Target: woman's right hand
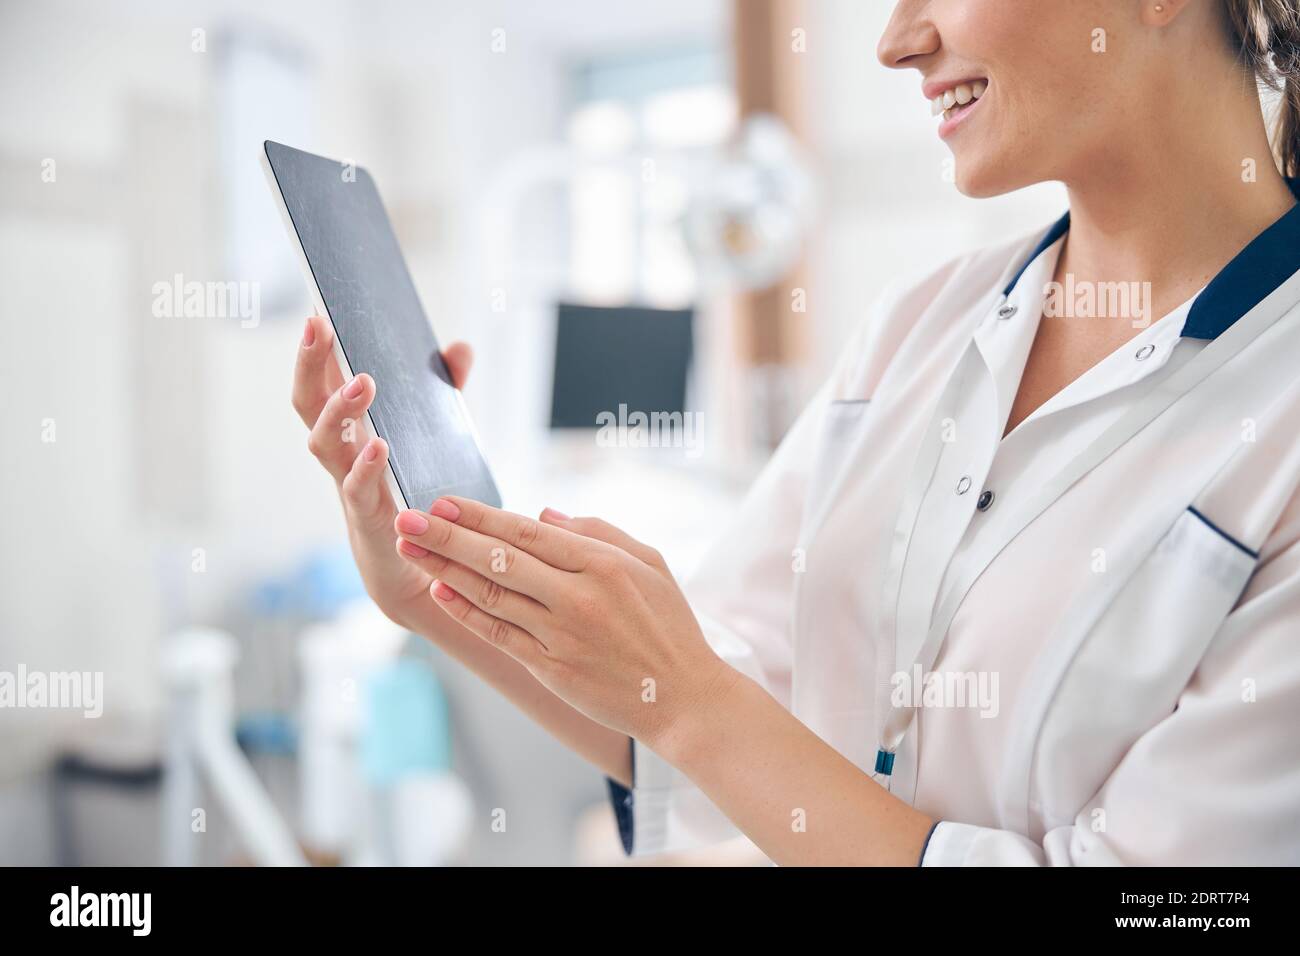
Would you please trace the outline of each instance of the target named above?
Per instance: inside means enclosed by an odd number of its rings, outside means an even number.
[[[333,330],[330,321],[317,315],[307,319],[297,356],[292,395],[293,406],[309,429],[308,448],[334,479],[342,502],[351,548],[368,594],[388,617],[405,628],[428,635],[429,624],[441,613],[428,597],[429,577],[397,555],[394,519],[398,509],[386,483],[387,445],[381,438],[367,438],[361,423],[376,394],[376,383],[364,372],[345,384],[333,351]],[[472,363],[472,353],[465,343],[454,343],[442,354],[457,389],[463,387]]]
[[[334,334],[329,320],[315,315],[309,318],[299,347],[293,387],[293,405],[310,430],[308,447],[334,479],[343,505],[351,548],[368,594],[389,618],[411,632],[423,635],[499,691],[559,739],[624,786],[632,786],[631,753],[627,736],[593,721],[542,686],[523,665],[464,627],[439,607],[429,594],[430,577],[398,554],[395,527],[397,508],[386,482],[387,446],[380,438],[366,439],[360,424],[376,393],[376,383],[364,372],[346,384],[333,354]],[[463,387],[473,359],[469,346],[458,342],[448,347],[442,356],[457,388]]]

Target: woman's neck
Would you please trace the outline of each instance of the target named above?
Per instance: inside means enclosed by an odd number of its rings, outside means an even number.
[[[1071,230],[1057,269],[1058,279],[1072,273],[1077,282],[1150,282],[1153,319],[1162,316],[1192,296],[1257,235],[1291,209],[1297,200],[1274,164],[1255,93],[1229,84],[1216,95],[1204,94],[1181,109],[1174,108],[1147,124],[1139,142],[1130,142],[1090,158],[1083,172],[1067,184],[1071,207]],[[1195,123],[1179,122],[1188,115],[1197,118]]]

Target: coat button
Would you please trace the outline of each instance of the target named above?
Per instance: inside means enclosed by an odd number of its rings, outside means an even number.
[[[1018,307],[1014,305],[1005,305],[998,309],[997,314],[998,318],[1004,320],[1012,318],[1018,312]]]
[[[984,490],[980,496],[977,503],[978,510],[983,511],[987,511],[994,499],[995,495],[993,491],[989,490]]]
[[[963,495],[968,492],[972,484],[972,480],[970,476],[963,476],[956,485],[956,493],[959,495]]]

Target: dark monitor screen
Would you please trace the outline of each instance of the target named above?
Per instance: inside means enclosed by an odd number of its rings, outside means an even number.
[[[598,307],[562,303],[558,306],[551,428],[596,428],[602,411],[617,414],[622,405],[630,412],[659,413],[685,412],[687,381],[692,357],[693,311],[632,307]]]

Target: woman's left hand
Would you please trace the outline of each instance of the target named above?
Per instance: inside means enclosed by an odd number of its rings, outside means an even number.
[[[436,500],[429,512],[401,511],[395,521],[398,554],[436,579],[429,590],[434,601],[471,631],[516,658],[545,686],[597,721],[660,751],[697,711],[723,692],[739,675],[710,649],[688,604],[659,553],[597,518],[571,518],[547,509],[538,521],[456,496]]]

